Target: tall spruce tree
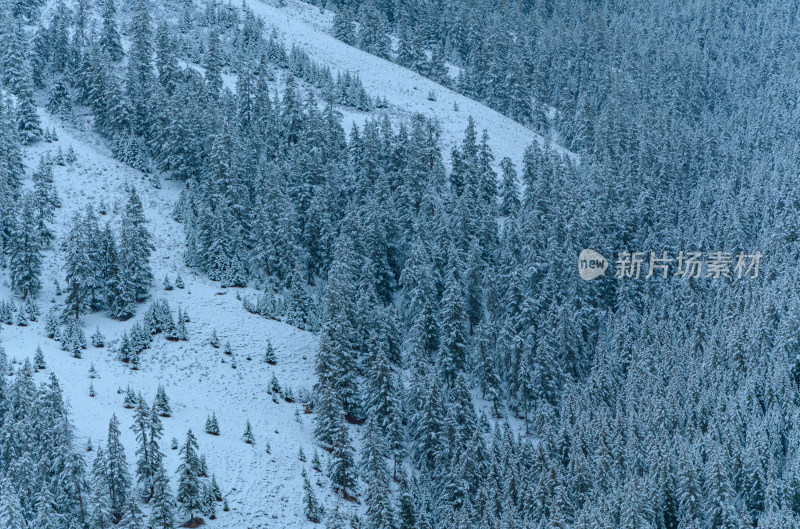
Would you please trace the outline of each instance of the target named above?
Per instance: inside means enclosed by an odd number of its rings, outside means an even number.
[[[128,199],[124,212],[120,243],[120,251],[123,257],[123,271],[130,283],[134,298],[138,301],[146,297],[153,280],[153,275],[149,261],[151,254],[155,249],[146,226],[146,221],[142,204],[135,188],[131,187],[128,191]]]
[[[439,319],[439,324],[441,331],[441,345],[439,363],[440,370],[444,378],[451,386],[457,375],[465,370],[467,358],[468,332],[466,324],[466,313],[464,305],[464,299],[461,286],[456,278],[455,271],[451,269],[447,278],[446,289],[442,298]]]
[[[121,43],[121,39],[117,28],[115,0],[104,0],[102,3],[102,9],[101,13],[102,19],[102,28],[100,32],[99,44],[101,49],[111,61],[118,62],[124,57],[124,52]]]
[[[11,290],[24,298],[35,297],[41,288],[42,246],[36,215],[34,199],[30,193],[21,198],[19,216],[14,225],[14,229],[11,235],[10,260]]]
[[[130,495],[131,483],[125,451],[120,438],[119,420],[113,414],[109,424],[107,446],[107,476],[110,501],[110,508],[116,519],[120,520],[122,516]]]
[[[396,518],[394,506],[391,497],[391,480],[386,462],[388,455],[387,442],[376,419],[370,418],[365,425],[361,465],[363,478],[367,483],[367,487],[365,499],[367,520],[367,526],[372,529],[380,529],[396,526]]]
[[[202,493],[201,484],[199,478],[199,464],[198,447],[196,439],[190,429],[187,433],[185,441],[180,450],[181,462],[177,470],[178,478],[178,490],[176,498],[181,505],[182,510],[191,518],[202,510]]]

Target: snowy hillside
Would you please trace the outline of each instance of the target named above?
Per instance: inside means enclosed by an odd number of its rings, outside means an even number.
[[[800,167],[795,130],[800,117],[794,72],[800,71],[796,3],[773,0],[736,4],[722,0],[557,2],[470,0],[7,0],[0,3],[0,529],[247,529],[324,527],[330,529],[800,528],[800,280],[794,272],[800,259]]]
[[[178,465],[177,451],[166,449],[173,436],[182,444],[186,431],[191,428],[230,505],[231,513],[221,513],[209,526],[222,528],[259,527],[308,527],[301,507],[303,463],[297,461],[300,447],[307,453],[307,473],[314,448],[310,416],[303,414],[301,403],[274,402],[268,388],[273,372],[282,386],[296,392],[313,386],[313,361],[318,342],[313,334],[246,312],[235,295],[252,295],[251,289],[224,289],[184,267],[182,253],[184,248],[182,226],[171,219],[180,185],[166,181],[160,190],[152,188],[141,173],[115,161],[96,136],[42,116],[42,126],[55,129],[59,141],[51,143],[42,142],[26,149],[26,166],[35,168],[40,156],[74,148],[78,160],[73,165],[55,166],[55,183],[63,204],[53,228],[59,241],[68,229],[74,213],[101,199],[109,207],[108,220],[115,221],[114,211],[123,199],[126,184],[138,187],[156,248],[152,263],[156,279],[151,298],[167,300],[174,311],[180,306],[190,314],[188,342],[170,342],[159,336],[144,354],[139,372],[118,361],[110,346],[144,314],[147,304],[141,305],[136,318],[120,323],[98,313],[86,317],[85,332],[90,337],[98,326],[109,342],[104,348],[90,347],[76,360],[45,335],[43,317],[25,327],[2,325],[0,340],[10,359],[32,358],[38,344],[42,349],[48,368],[35,376],[43,382],[51,371],[58,376],[72,411],[80,446],[105,442],[109,417],[115,413],[121,423],[129,461],[134,461],[134,436],[130,429],[133,410],[122,407],[128,385],[151,401],[159,384],[163,385],[174,413],[163,421],[167,472],[174,472]],[[57,252],[47,252],[44,277],[60,278],[63,263]],[[238,368],[232,369],[231,358],[209,344],[214,329],[223,345],[229,340]],[[55,297],[55,284],[47,282],[42,290],[40,308],[45,315]],[[218,416],[221,434],[217,437],[204,433],[205,419],[214,412]],[[173,283],[180,274],[186,287],[166,292],[161,285],[165,276]],[[269,340],[275,349],[278,364],[272,367],[263,361]],[[257,442],[252,447],[241,439],[249,419]],[[11,299],[7,282],[3,281],[0,299]],[[90,364],[96,368],[97,379],[89,379]],[[90,383],[97,396],[89,397]],[[299,409],[301,422],[294,415]]]
[[[163,420],[167,472],[174,472],[179,463],[177,450],[166,449],[174,437],[182,444],[186,431],[191,428],[232,510],[208,522],[211,528],[312,527],[303,512],[303,467],[310,474],[319,495],[329,507],[338,501],[320,483],[310,465],[315,446],[311,416],[303,413],[302,403],[274,402],[268,384],[274,373],[283,389],[291,388],[295,395],[310,390],[314,382],[313,366],[319,340],[314,334],[246,312],[237,296],[256,295],[254,289],[225,289],[184,265],[184,229],[172,216],[183,184],[167,180],[156,190],[147,176],[114,159],[106,143],[90,130],[88,114],[73,124],[52,117],[40,106],[41,128],[54,131],[59,141],[36,143],[25,149],[26,172],[30,176],[42,156],[56,157],[71,147],[78,158],[74,163],[54,166],[54,181],[64,207],[57,210],[53,229],[57,243],[65,238],[75,214],[99,203],[109,210],[99,218],[118,226],[126,185],[138,188],[155,248],[151,262],[155,279],[150,300],[166,300],[174,311],[180,307],[190,315],[188,342],[169,342],[159,335],[142,355],[140,370],[134,371],[118,360],[114,351],[122,333],[141,321],[149,302],[139,306],[136,317],[122,323],[97,312],[84,318],[87,337],[99,329],[106,338],[105,348],[90,347],[76,360],[46,336],[44,316],[54,303],[63,303],[52,280],[45,281],[40,297],[41,318],[25,327],[3,326],[0,338],[10,360],[20,362],[41,346],[47,367],[35,377],[43,382],[51,371],[58,376],[71,409],[79,447],[104,442],[109,418],[115,413],[121,424],[129,462],[134,461],[133,410],[122,407],[128,386],[151,401],[162,384],[173,408],[172,416]],[[343,109],[345,130],[385,111],[395,120],[406,120],[414,112],[437,118],[442,127],[444,157],[461,139],[469,116],[474,117],[478,130],[488,130],[496,162],[507,155],[520,165],[523,151],[533,141],[543,141],[529,130],[487,108],[396,65],[340,43],[324,31],[331,17],[297,1],[283,8],[251,0],[253,11],[320,62],[337,70],[358,72],[370,95],[388,98],[391,107],[368,113]],[[52,250],[46,252],[42,276],[63,281],[63,252]],[[221,434],[214,437],[203,432],[206,418],[214,412],[219,419]],[[223,344],[229,340],[236,361],[209,343],[214,330]],[[247,446],[242,439],[247,420],[252,424],[257,444]],[[269,341],[275,349],[278,363],[274,367],[262,361]],[[179,275],[186,287],[165,291],[161,283],[166,276],[173,284]],[[0,300],[12,298],[7,279],[0,288]],[[307,464],[297,460],[301,447],[307,456]],[[226,85],[235,88],[235,77],[226,76]],[[89,378],[92,364],[97,372],[96,378]],[[430,91],[436,94],[435,102],[427,98]]]
[[[480,132],[485,129],[489,133],[490,143],[497,164],[504,157],[509,157],[517,166],[521,166],[524,151],[533,141],[545,146],[546,140],[529,129],[478,102],[461,95],[393,62],[382,59],[339,41],[330,35],[333,13],[296,0],[287,0],[282,8],[276,0],[245,0],[246,4],[269,25],[274,26],[286,39],[288,43],[298,45],[315,60],[330,67],[335,71],[350,71],[358,74],[368,92],[374,96],[385,97],[389,102],[389,113],[394,118],[403,119],[416,112],[438,118],[442,131],[442,151],[447,160],[452,147],[460,143],[470,115],[475,121],[476,129]],[[362,121],[364,117],[359,114],[346,115],[346,122],[351,120]],[[566,153],[559,145],[547,144],[556,151]],[[429,93],[434,93],[435,100],[429,100]]]

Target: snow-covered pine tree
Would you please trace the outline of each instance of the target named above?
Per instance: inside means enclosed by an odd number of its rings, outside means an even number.
[[[202,501],[203,505],[202,514],[212,520],[216,518],[216,499],[211,485],[207,483],[203,483],[202,488]]]
[[[273,371],[269,384],[268,391],[275,397],[282,395],[282,389],[278,380],[274,372]]]
[[[23,307],[20,308],[26,315],[29,320],[34,322],[38,320],[38,316],[40,315],[40,310],[38,304],[33,296],[26,297]]]
[[[322,507],[317,499],[311,484],[307,476],[304,475],[304,511],[307,519],[314,523],[318,523],[321,521],[324,511]]]
[[[271,365],[276,365],[276,357],[274,349],[270,341],[268,339],[266,351],[264,357],[264,362],[265,362]]]
[[[159,384],[153,405],[153,409],[158,416],[165,417],[170,417],[172,412],[166,393],[162,385]]]
[[[185,442],[180,450],[181,462],[177,471],[179,484],[176,499],[181,505],[182,510],[189,516],[190,520],[194,517],[194,513],[202,511],[202,490],[199,478],[199,464],[198,447],[196,439],[190,429],[187,433]]]
[[[94,347],[99,348],[104,347],[105,341],[105,337],[97,326],[95,333],[91,337],[91,342]]]
[[[33,84],[30,66],[26,63],[23,69],[22,75],[17,82],[16,94],[18,102],[16,110],[17,112],[17,127],[23,142],[30,143],[40,139],[42,136],[42,132],[35,101]]]
[[[344,412],[340,399],[334,398],[333,408],[340,411],[335,415],[340,418],[331,424],[330,441],[332,450],[328,468],[328,475],[332,482],[334,489],[344,496],[354,493],[357,488],[357,469],[355,463],[355,454],[347,424],[343,419]]]
[[[346,6],[341,6],[334,15],[332,30],[334,37],[349,45],[353,45],[356,44],[354,23],[353,22],[351,13]]]
[[[141,201],[135,188],[131,187],[128,191],[128,200],[126,205],[122,222],[122,233],[120,243],[120,253],[123,257],[123,271],[129,278],[134,298],[138,301],[144,299],[147,295],[153,278],[149,260],[154,247],[149,233],[146,227],[146,221]]]
[[[50,89],[49,98],[47,104],[47,109],[51,114],[59,116],[63,118],[69,118],[72,114],[72,98],[66,81],[63,76],[59,76],[53,83]]]
[[[436,274],[427,248],[418,231],[417,232],[414,236],[409,257],[401,276],[401,282],[403,289],[403,295],[406,302],[404,308],[406,321],[410,327],[411,357],[416,361],[430,361],[439,344],[439,331],[436,306],[437,300],[436,284],[435,280]]]
[[[120,438],[119,422],[114,414],[109,423],[107,446],[107,476],[111,510],[117,521],[121,518],[126,504],[130,496],[131,483],[125,451]]]
[[[73,219],[73,226],[67,238],[62,245],[66,252],[65,266],[67,287],[67,297],[65,301],[64,315],[76,320],[96,306],[101,286],[97,269],[100,262],[98,241],[99,235],[96,218],[91,208],[87,208],[85,215],[81,217],[76,213]]]
[[[67,518],[63,514],[59,512],[60,505],[59,504],[46,484],[43,485],[36,498],[36,516],[32,525],[38,529],[57,529],[64,526]]]
[[[301,329],[306,329],[308,325],[312,309],[312,303],[306,291],[304,278],[305,274],[301,267],[296,266],[292,275],[290,291],[288,297],[288,305],[287,310],[286,323],[293,325]]]
[[[124,52],[121,43],[121,39],[117,29],[116,16],[116,8],[114,0],[104,0],[102,4],[102,28],[100,32],[99,44],[100,48],[107,56],[111,61],[118,62],[124,57]]]
[[[394,527],[396,523],[396,516],[390,493],[391,489],[391,478],[385,461],[389,455],[387,439],[381,433],[382,428],[376,418],[370,417],[367,421],[365,426],[361,462],[362,476],[367,485],[365,500],[368,527],[375,529],[386,527]]]
[[[210,486],[214,496],[216,502],[222,501],[222,493],[214,474],[212,474]]]
[[[441,348],[439,366],[444,379],[451,386],[457,375],[465,370],[467,357],[467,339],[468,331],[466,327],[464,302],[461,287],[455,275],[455,271],[451,269],[448,275],[445,291],[442,298],[439,320],[439,326],[441,330]]]
[[[387,33],[387,22],[382,12],[377,9],[373,1],[369,0],[361,5],[359,16],[358,46],[369,53],[388,59],[391,51],[391,45],[389,37]]]
[[[53,172],[52,165],[48,159],[41,156],[38,165],[32,176],[34,187],[33,195],[34,205],[36,212],[37,226],[37,230],[42,247],[48,247],[55,238],[48,224],[54,220],[55,216],[54,209],[60,207],[61,203],[54,185]]]
[[[106,304],[111,317],[123,319],[133,316],[135,310],[136,300],[131,281],[127,268],[123,268],[123,262],[120,258],[116,240],[111,232],[111,226],[106,224],[101,240],[102,267],[100,273],[102,277]]]
[[[129,384],[126,389],[125,396],[123,404],[123,407],[127,409],[133,409],[140,403],[139,399],[133,389]]]
[[[150,504],[151,508],[149,520],[150,526],[154,529],[172,529],[176,526],[175,511],[175,501],[172,494],[169,480],[162,463],[157,469],[154,475],[154,489]]]
[[[1,485],[2,494],[0,498],[0,525],[8,529],[26,529],[27,526],[19,496],[12,483],[9,478],[4,478]]]
[[[213,97],[218,97],[222,88],[222,80],[221,73],[223,65],[223,60],[219,34],[216,30],[212,30],[209,34],[204,66],[206,70],[205,75],[206,85],[209,92]]]
[[[102,446],[98,446],[92,466],[91,477],[91,496],[89,500],[89,526],[95,528],[106,528],[110,529],[115,521],[110,498],[109,489],[108,461],[104,450]]]
[[[255,439],[250,421],[249,422],[249,418],[246,423],[246,427],[242,439],[246,444],[255,445]]]
[[[134,413],[134,420],[131,428],[135,435],[137,444],[136,451],[137,458],[135,471],[138,485],[142,490],[145,501],[149,501],[154,493],[155,486],[154,481],[155,477],[153,473],[155,469],[151,452],[152,443],[149,437],[151,429],[151,420],[153,416],[157,416],[146,403],[143,397],[140,394],[137,399],[136,407]]]
[[[220,431],[219,430],[219,426],[216,415],[213,411],[212,415],[208,417],[205,425],[205,429],[206,433],[213,435],[219,435]]]
[[[152,64],[153,52],[151,21],[149,10],[149,2],[145,0],[135,0],[132,7],[133,13],[130,25],[130,39],[131,43],[128,53],[127,75],[126,82],[127,96],[130,103],[131,132],[134,136],[132,143],[136,151],[129,153],[137,168],[147,169],[146,160],[146,143],[151,136],[152,108],[156,82]]]
[[[155,61],[158,74],[158,79],[166,93],[167,96],[171,96],[174,92],[177,86],[178,82],[179,69],[175,39],[172,37],[170,26],[163,20],[157,27],[155,41],[156,57]]]
[[[204,478],[208,477],[208,468],[206,459],[205,454],[201,454],[199,459],[198,468],[198,476]]]
[[[41,288],[42,249],[43,245],[39,235],[34,199],[29,192],[21,199],[19,215],[14,225],[14,229],[11,235],[10,244],[10,260],[9,265],[12,291],[24,298],[35,297]]]
[[[122,517],[117,526],[126,529],[146,529],[145,520],[144,515],[137,503],[133,498],[130,498],[125,507]]]
[[[38,345],[35,353],[33,362],[34,368],[38,370],[42,370],[46,368],[46,364],[43,353],[40,346]]]
[[[520,203],[518,176],[514,164],[508,157],[504,157],[500,163],[500,167],[502,174],[501,180],[500,207],[500,215],[509,217],[515,216],[520,212],[521,202]]]

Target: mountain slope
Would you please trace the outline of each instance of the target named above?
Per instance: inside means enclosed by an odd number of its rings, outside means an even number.
[[[188,429],[192,429],[230,505],[231,513],[220,512],[210,527],[312,527],[303,514],[301,472],[304,466],[315,486],[315,491],[328,507],[336,502],[328,487],[319,485],[309,462],[314,451],[311,416],[303,414],[301,403],[274,402],[266,387],[274,373],[283,388],[291,387],[295,395],[314,384],[313,364],[318,342],[316,335],[245,312],[237,295],[255,295],[254,289],[224,289],[183,265],[184,236],[182,227],[171,215],[182,185],[168,180],[157,190],[143,174],[115,160],[105,142],[91,130],[91,117],[84,115],[71,124],[52,118],[40,107],[42,127],[56,131],[58,142],[39,142],[25,148],[25,163],[29,177],[41,157],[74,148],[78,161],[54,168],[55,183],[63,205],[55,214],[56,246],[69,232],[74,214],[100,202],[109,212],[99,218],[117,228],[127,185],[138,189],[156,249],[151,261],[155,278],[150,300],[166,300],[174,311],[181,307],[189,312],[188,342],[167,342],[161,334],[142,355],[141,370],[134,371],[117,359],[112,349],[121,335],[142,319],[150,301],[139,306],[135,318],[120,323],[99,312],[85,317],[87,338],[99,328],[106,338],[105,348],[87,347],[81,360],[73,358],[45,335],[44,316],[24,327],[3,325],[0,340],[9,357],[21,362],[41,346],[48,367],[34,376],[41,382],[52,372],[58,376],[72,410],[79,446],[103,444],[112,413],[120,419],[129,464],[133,470],[135,442],[131,429],[133,411],[122,407],[128,385],[151,402],[159,385],[163,385],[174,409],[172,417],[163,419],[167,472],[176,471],[179,453],[169,449],[172,437],[182,443]],[[397,65],[350,47],[325,33],[332,17],[298,1],[280,8],[257,0],[247,0],[248,5],[270,25],[276,25],[289,43],[301,46],[314,60],[335,70],[357,72],[370,95],[388,98],[389,109],[366,113],[344,109],[345,128],[386,111],[394,121],[416,113],[437,117],[442,127],[442,148],[446,159],[452,146],[460,143],[470,115],[475,119],[477,130],[487,129],[496,163],[507,155],[520,167],[524,149],[533,142],[545,142],[540,136],[496,112]],[[63,284],[63,252],[48,250],[42,275],[44,288],[38,299],[42,315],[64,298],[56,295],[55,278]],[[238,365],[234,370],[231,358],[208,343],[215,329],[223,344],[229,340]],[[205,420],[213,412],[220,421],[221,435],[216,437],[203,433]],[[278,360],[276,367],[261,361],[269,341],[275,348]],[[248,419],[253,427],[257,445],[249,446],[241,440]],[[166,275],[173,284],[180,274],[186,287],[166,292],[161,285]],[[0,286],[0,300],[12,299],[7,279]],[[302,446],[309,463],[297,460]],[[99,377],[88,378],[91,364]],[[437,95],[434,102],[427,97],[432,90]]]
[[[524,149],[534,142],[544,145],[547,140],[533,131],[480,103],[461,95],[393,62],[385,60],[343,43],[327,33],[332,25],[333,14],[297,0],[288,0],[282,8],[267,0],[245,0],[246,5],[269,25],[274,25],[289,45],[296,44],[308,53],[313,60],[331,67],[333,71],[349,71],[358,74],[370,95],[384,97],[389,101],[389,112],[394,117],[403,117],[415,113],[438,117],[441,127],[443,153],[448,160],[452,146],[460,143],[470,115],[474,119],[478,132],[487,129],[496,163],[507,156],[520,168]],[[560,146],[552,145],[557,152],[571,154]],[[436,101],[428,100],[429,91],[435,93]],[[358,119],[352,114],[345,119]]]
[[[85,331],[88,338],[98,326],[106,338],[106,348],[88,347],[77,360],[44,334],[44,317],[24,327],[2,325],[0,340],[10,359],[32,358],[38,344],[42,348],[48,368],[34,377],[44,382],[52,371],[57,375],[72,410],[80,447],[90,440],[95,447],[106,439],[109,418],[115,413],[120,421],[129,464],[135,463],[135,440],[131,429],[133,411],[122,407],[128,384],[152,403],[158,384],[163,384],[173,410],[172,417],[163,419],[167,471],[174,472],[178,465],[178,452],[168,449],[173,436],[182,444],[188,429],[192,429],[230,505],[231,513],[219,513],[211,527],[266,527],[266,520],[282,527],[308,526],[301,508],[302,483],[298,449],[303,446],[310,463],[313,447],[311,416],[301,415],[302,424],[296,421],[295,410],[303,411],[300,403],[274,402],[266,389],[273,372],[282,386],[296,392],[311,388],[316,337],[310,333],[245,312],[234,290],[225,290],[183,266],[183,229],[170,215],[179,191],[179,184],[167,181],[160,190],[154,189],[139,172],[117,162],[94,134],[55,122],[42,113],[43,127],[55,129],[59,142],[42,142],[26,148],[26,164],[30,173],[42,155],[74,147],[78,160],[72,165],[54,166],[55,183],[64,207],[58,210],[54,231],[59,242],[70,228],[72,214],[101,199],[108,206],[109,214],[99,218],[116,224],[115,206],[124,203],[124,186],[135,185],[140,193],[156,250],[151,260],[156,279],[150,299],[166,299],[174,312],[180,306],[189,312],[188,342],[167,342],[162,335],[156,336],[150,349],[143,352],[140,371],[133,371],[110,351],[121,333],[142,319],[149,302],[140,305],[134,318],[125,322],[114,321],[100,312],[86,317]],[[44,288],[38,303],[44,316],[54,301],[63,303],[63,296],[57,298],[52,277],[63,283],[62,252],[49,251],[45,257]],[[208,343],[214,329],[223,344],[229,340],[238,366],[231,368],[231,358]],[[218,438],[204,433],[205,419],[214,411],[218,416],[221,434]],[[166,291],[160,287],[166,274],[173,283],[180,273],[186,288]],[[247,445],[241,439],[247,420],[252,423],[257,445]],[[262,361],[269,340],[278,355],[276,367]],[[12,299],[6,279],[0,287],[0,300]],[[89,379],[90,364],[94,365],[99,378]],[[326,495],[326,489],[319,487],[316,494]],[[90,384],[97,396],[89,397]],[[247,295],[250,289],[236,289]],[[271,455],[265,451],[269,442]]]

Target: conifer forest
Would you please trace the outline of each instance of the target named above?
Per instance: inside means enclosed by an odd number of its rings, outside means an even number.
[[[267,529],[796,529],[800,522],[800,1],[784,0],[0,0],[0,529]]]

